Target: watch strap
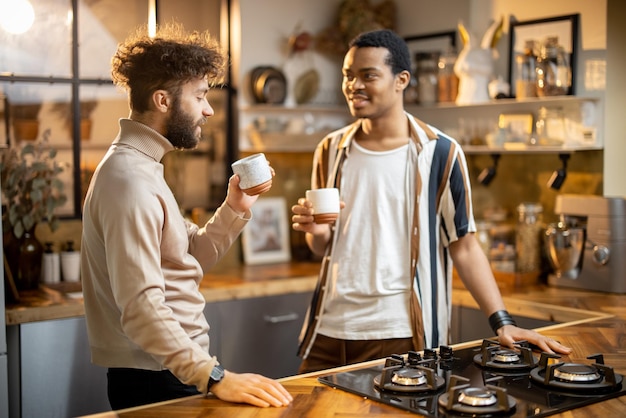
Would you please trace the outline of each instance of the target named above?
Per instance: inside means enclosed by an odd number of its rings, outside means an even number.
[[[217,364],[216,364],[213,368],[211,372],[207,386],[207,392],[210,391],[211,387],[222,380],[225,374],[224,369],[221,365]]]

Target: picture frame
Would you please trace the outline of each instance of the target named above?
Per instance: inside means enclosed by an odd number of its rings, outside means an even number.
[[[286,209],[286,199],[281,197],[262,197],[257,200],[252,209],[253,213],[252,218],[243,230],[242,243],[244,263],[248,265],[267,264],[291,261],[290,240]]]
[[[547,36],[558,36],[559,42],[564,48],[565,52],[569,54],[572,84],[567,95],[575,95],[578,39],[579,33],[579,26],[580,14],[571,14],[526,21],[510,21],[509,46],[509,58],[508,81],[511,88],[511,96],[516,98],[515,82],[518,76],[515,61],[517,54],[523,53],[526,40],[535,40],[541,43]]]
[[[405,36],[404,39],[408,46],[412,62],[414,62],[417,53],[426,52],[438,52],[442,54],[452,49],[456,51],[457,39],[457,30],[447,30],[443,31],[423,34]]]

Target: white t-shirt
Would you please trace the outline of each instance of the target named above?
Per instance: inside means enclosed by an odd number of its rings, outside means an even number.
[[[402,338],[411,337],[409,309],[410,281],[409,255],[410,241],[407,208],[413,181],[407,177],[408,157],[408,144],[390,151],[378,152],[365,149],[354,142],[349,159],[345,163],[342,170],[341,199],[347,206],[341,213],[341,221],[331,263],[325,307],[318,332],[329,337],[351,340]]]

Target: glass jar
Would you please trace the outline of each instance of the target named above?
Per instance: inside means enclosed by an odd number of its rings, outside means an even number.
[[[543,227],[542,216],[543,208],[540,203],[533,203],[528,202],[520,204],[517,208],[518,220],[516,230],[515,248],[516,254],[516,271],[520,273],[539,273],[541,266],[541,234]]]
[[[536,134],[537,140],[539,145],[562,145],[565,141],[566,137],[565,128],[565,121],[563,109],[560,107],[542,107],[539,108],[535,125]]]
[[[438,89],[437,81],[438,77],[438,67],[439,53],[435,52],[416,53],[416,68],[418,89],[418,103],[422,105],[431,105],[437,103]]]
[[[516,99],[524,99],[530,97],[537,97],[537,89],[536,72],[537,58],[535,54],[535,40],[527,40],[525,43],[524,51],[516,56],[516,69],[515,92]]]
[[[509,273],[515,273],[516,257],[514,246],[510,245],[499,244],[490,250],[490,254],[489,259],[491,268],[494,272]]]
[[[449,51],[440,56],[438,63],[438,71],[437,69],[438,78],[437,82],[438,86],[438,102],[442,103],[455,101],[458,93],[458,86],[459,80],[457,76],[454,72],[454,67],[457,57],[456,53]]]
[[[540,97],[549,96],[566,95],[569,93],[571,84],[571,69],[568,55],[562,46],[558,42],[558,37],[553,36],[547,38],[541,47],[540,54],[537,60],[536,74],[537,76],[537,95]]]

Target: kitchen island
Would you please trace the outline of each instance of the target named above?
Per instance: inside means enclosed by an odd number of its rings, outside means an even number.
[[[588,363],[587,356],[597,353],[603,353],[605,363],[614,367],[616,373],[626,375],[626,296],[551,287],[538,284],[530,286],[507,288],[502,289],[508,307],[511,312],[552,319],[561,323],[538,329],[542,333],[554,338],[573,348],[574,352],[562,361]],[[214,417],[238,417],[262,418],[279,417],[360,417],[364,416],[379,417],[406,417],[418,415],[325,385],[317,381],[320,376],[382,364],[383,360],[376,361],[304,375],[287,377],[280,380],[294,396],[294,402],[288,407],[263,409],[250,406],[229,403],[210,397],[197,396],[125,410],[91,415],[90,418]],[[563,418],[614,417],[623,416],[626,409],[626,395],[554,415]],[[472,306],[474,300],[456,283],[454,303]],[[479,345],[480,340],[454,345],[454,349]]]
[[[58,417],[80,416],[110,410],[106,392],[106,369],[92,364],[85,323],[81,283],[60,283],[52,285],[41,285],[38,289],[20,292],[20,300],[6,304],[6,313],[9,371],[9,418],[37,418],[50,415],[51,410]],[[297,370],[300,361],[296,355],[298,334],[316,279],[319,263],[305,262],[257,266],[219,265],[202,279],[201,291],[206,301],[205,314],[211,325],[211,353],[236,372],[253,371],[276,378],[293,375]]]
[[[587,355],[603,352],[606,365],[611,364],[620,375],[626,373],[626,296],[551,287],[540,284],[513,285],[509,282],[501,282],[501,289],[508,309],[513,314],[559,323],[539,329],[540,331],[574,348],[574,352],[567,361],[584,362]],[[372,362],[313,374],[287,377],[280,379],[294,396],[294,401],[290,407],[262,409],[223,402],[215,398],[198,396],[128,410],[88,415],[92,418],[181,417],[360,417],[366,414],[375,417],[417,416],[417,415],[321,384],[316,378],[348,369],[369,367],[383,362],[379,360]],[[208,302],[221,302],[308,292],[314,289],[318,265],[313,262],[262,266],[229,267],[217,270],[206,276],[202,284],[202,291]],[[7,306],[7,324],[22,324],[61,318],[81,317],[83,313],[82,300],[76,297],[75,286],[61,285],[55,288],[41,287],[37,293],[27,294],[22,303]],[[626,397],[619,397],[556,415],[565,418],[622,416],[626,406]],[[460,282],[455,280],[453,298],[454,305],[475,308],[476,304]],[[479,344],[480,340],[454,345],[455,349]]]

